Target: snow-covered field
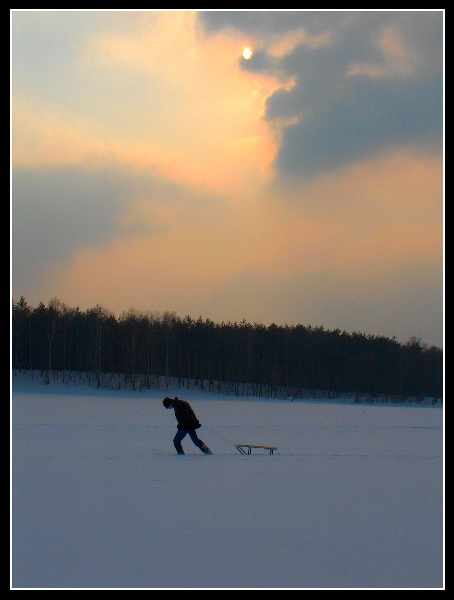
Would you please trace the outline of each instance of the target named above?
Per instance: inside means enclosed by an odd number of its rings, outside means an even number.
[[[12,378],[12,588],[444,588],[443,449],[443,411],[439,405],[356,404],[352,401],[274,400],[221,396],[194,390],[112,391],[54,382],[47,386],[24,375]],[[172,445],[177,423],[172,410],[165,410],[160,402],[168,394],[189,400],[202,424],[199,435],[211,448],[214,456],[204,456],[187,437],[183,442],[187,456],[177,456]],[[240,456],[233,442],[278,446],[274,456],[256,449],[251,456]]]

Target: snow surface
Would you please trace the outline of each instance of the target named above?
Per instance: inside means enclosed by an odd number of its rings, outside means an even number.
[[[43,385],[41,378],[23,374],[12,378],[12,485],[11,588],[117,588],[171,589],[176,588],[273,588],[294,589],[317,588],[444,588],[444,540],[443,411],[439,405],[355,404],[352,400],[334,401],[255,399],[204,393],[199,390],[113,391],[59,382]],[[189,400],[202,424],[198,435],[213,449],[213,456],[203,455],[187,437],[182,443],[187,455],[177,456],[171,443],[177,426],[173,411],[164,409],[160,402],[168,394]],[[233,443],[277,445],[274,456],[256,449],[251,456],[240,456]]]

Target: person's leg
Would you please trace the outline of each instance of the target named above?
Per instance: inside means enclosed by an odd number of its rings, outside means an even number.
[[[188,432],[194,444],[206,454],[212,454],[211,450],[206,445],[197,435],[196,430],[189,430]]]
[[[188,430],[178,429],[177,433],[174,438],[173,443],[176,450],[178,454],[184,454],[184,451],[181,444],[182,441],[187,434]]]

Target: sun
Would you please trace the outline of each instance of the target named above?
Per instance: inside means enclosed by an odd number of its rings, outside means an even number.
[[[243,54],[244,59],[249,60],[252,56],[252,50],[248,47],[244,49]]]

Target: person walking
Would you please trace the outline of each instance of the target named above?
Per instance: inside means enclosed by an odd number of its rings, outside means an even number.
[[[185,436],[189,435],[193,443],[205,454],[212,454],[211,450],[208,447],[197,435],[196,430],[201,427],[201,425],[196,416],[190,404],[186,401],[178,399],[178,397],[172,398],[166,397],[162,402],[165,408],[168,409],[174,408],[178,431],[173,441],[174,446],[178,454],[183,455],[185,454],[181,443]]]

